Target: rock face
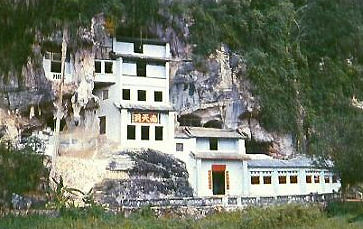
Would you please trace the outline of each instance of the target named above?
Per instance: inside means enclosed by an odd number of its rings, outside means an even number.
[[[148,149],[147,150],[135,151],[124,151],[117,154],[124,159],[126,155],[133,162],[133,166],[126,169],[129,177],[128,179],[106,179],[100,184],[96,185],[96,193],[101,193],[99,201],[102,203],[117,206],[121,199],[155,199],[165,197],[185,197],[193,195],[192,189],[189,185],[188,180],[188,173],[183,162],[169,155],[152,150]],[[110,170],[116,172],[120,172],[120,161],[115,156],[114,159],[110,162],[109,167]]]
[[[218,50],[207,58],[203,60],[204,64],[198,67],[190,60],[193,55],[192,44],[188,44],[189,26],[188,18],[170,17],[164,25],[154,25],[149,28],[151,32],[169,43],[173,57],[170,76],[170,98],[180,118],[186,115],[191,115],[200,119],[200,126],[217,126],[223,128],[239,128],[256,141],[271,144],[271,152],[288,155],[294,153],[293,142],[291,136],[267,132],[259,123],[258,116],[260,109],[258,98],[252,95],[252,86],[246,76],[246,65],[244,59],[230,51],[226,45],[222,44]],[[92,132],[97,132],[97,119],[92,111],[97,105],[97,97],[92,94],[93,86],[93,80],[94,58],[108,58],[112,47],[112,41],[106,30],[104,16],[100,14],[95,16],[90,23],[90,27],[79,29],[79,39],[83,42],[75,44],[69,44],[71,48],[70,58],[74,71],[74,82],[64,88],[64,118],[66,122],[66,129],[69,133],[75,128],[80,126]],[[33,55],[23,69],[20,77],[12,73],[8,76],[6,82],[1,76],[0,85],[0,107],[6,113],[11,110],[9,118],[16,119],[15,115],[29,117],[28,123],[21,126],[10,127],[9,131],[1,131],[2,133],[13,132],[12,128],[17,129],[18,133],[24,132],[24,127],[29,130],[43,128],[46,123],[53,119],[53,114],[56,109],[53,103],[59,93],[54,85],[45,78],[42,66],[42,53],[39,45],[33,45]],[[291,143],[289,147],[284,147],[287,141]],[[0,129],[7,129],[3,123]],[[39,121],[30,123],[34,118]],[[54,41],[59,43],[59,36]]]

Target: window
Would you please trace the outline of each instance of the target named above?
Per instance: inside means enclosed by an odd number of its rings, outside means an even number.
[[[95,73],[101,73],[101,62],[99,61],[95,61]]]
[[[290,176],[290,183],[293,184],[297,184],[298,182],[298,180],[296,179],[298,179],[296,175],[292,175],[294,176]]]
[[[146,101],[146,91],[144,90],[138,90],[138,101]]]
[[[146,62],[142,61],[138,61],[136,64],[137,66],[137,76],[144,77],[146,76]]]
[[[149,131],[150,127],[148,126],[141,126],[141,140],[149,140]]]
[[[105,100],[109,98],[108,94],[108,90],[102,90],[102,99]]]
[[[251,184],[256,185],[256,184],[260,184],[260,181],[259,176],[251,176]]]
[[[51,72],[60,73],[61,73],[61,62],[55,61],[51,61]]]
[[[218,150],[218,139],[216,138],[209,138],[209,142],[210,150]]]
[[[105,62],[105,73],[109,73],[107,74],[112,73],[113,73],[113,68],[112,70],[113,63],[111,62]]]
[[[312,183],[312,176],[311,175],[307,175],[306,178],[306,183]]]
[[[286,176],[278,176],[279,184],[286,184]]]
[[[123,89],[122,92],[122,99],[125,100],[130,100],[130,89]]]
[[[128,125],[127,128],[127,139],[130,140],[135,140],[136,138],[135,133],[136,133],[135,129],[135,125]]]
[[[184,150],[183,147],[183,143],[176,143],[176,151],[178,151],[179,152]]]
[[[314,183],[320,183],[320,176],[318,175],[314,175]]]
[[[324,176],[324,182],[326,183],[330,183],[330,177],[328,176]]]
[[[141,42],[135,42],[134,45],[134,52],[137,53],[143,53],[143,46]]]
[[[266,184],[271,184],[271,176],[264,176],[263,179],[263,183]]]
[[[100,133],[101,135],[106,133],[106,118],[105,116],[101,116],[100,118],[99,116],[100,124]]]
[[[163,127],[159,126],[155,126],[155,140],[163,140]]]
[[[162,92],[160,91],[154,91],[154,101],[157,102],[162,102]]]
[[[332,183],[337,183],[337,177],[338,176],[334,175],[332,177]]]

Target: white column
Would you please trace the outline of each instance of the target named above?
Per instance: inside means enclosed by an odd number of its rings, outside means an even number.
[[[242,161],[242,195],[244,196],[248,196],[249,194],[249,186],[250,186],[249,184],[250,178],[248,170],[248,162],[246,161]]]

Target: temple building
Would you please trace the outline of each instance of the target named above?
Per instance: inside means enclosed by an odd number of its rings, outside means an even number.
[[[112,45],[111,59],[95,59],[94,66],[94,88],[93,93],[100,98],[99,107],[96,112],[99,122],[99,132],[100,136],[117,144],[119,149],[128,149],[149,148],[169,154],[185,162],[189,175],[189,182],[194,191],[194,196],[243,196],[248,197],[267,196],[302,195],[312,193],[329,193],[337,191],[341,187],[338,178],[331,172],[326,169],[316,167],[310,159],[302,157],[286,160],[274,159],[266,155],[246,153],[245,141],[248,137],[239,130],[178,126],[176,122],[176,114],[169,100],[169,64],[171,57],[169,43],[153,40],[121,39],[117,41],[114,37]],[[51,80],[59,80],[60,74],[60,54],[46,53],[42,63],[47,77]],[[65,80],[70,81],[73,70],[70,64],[66,62]]]

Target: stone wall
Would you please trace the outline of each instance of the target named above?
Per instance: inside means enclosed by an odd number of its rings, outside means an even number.
[[[297,204],[310,204],[317,203],[325,205],[327,203],[334,200],[338,200],[341,196],[337,193],[319,194],[312,194],[306,195],[277,196],[273,197],[243,197],[239,196],[233,197],[198,197],[176,198],[148,199],[126,199],[120,200],[116,206],[114,201],[111,205],[106,203],[105,207],[111,211],[116,212],[123,212],[126,216],[140,208],[145,207],[150,207],[157,216],[164,215],[191,216],[198,218],[211,214],[222,211],[240,210],[252,206],[261,207],[296,203]]]

